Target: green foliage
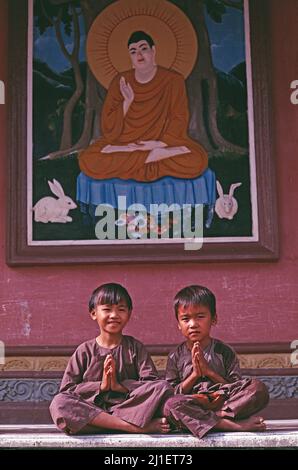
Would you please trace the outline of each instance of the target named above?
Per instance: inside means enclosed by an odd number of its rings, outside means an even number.
[[[67,102],[74,92],[75,84],[73,69],[69,68],[61,74],[54,72],[43,62],[34,60],[33,67],[33,92],[34,96],[33,103],[34,108],[33,115],[34,159],[42,157],[51,152],[59,149],[63,123],[63,112]],[[83,94],[74,109],[72,116],[73,144],[77,142],[81,134],[84,125],[85,103],[85,95]],[[80,64],[82,77],[85,81],[86,71],[86,62]]]
[[[214,22],[219,23],[223,22],[222,21],[222,17],[226,12],[226,8],[223,2],[219,0],[205,0],[205,4],[207,12]]]
[[[218,100],[217,113],[217,121],[220,132],[226,140],[240,146],[244,147],[248,147],[248,131],[247,108],[246,74],[245,69],[245,62],[239,64],[228,73],[217,71]]]
[[[61,21],[64,26],[64,31],[66,35],[70,36],[72,33],[73,24],[72,26],[72,17],[70,8],[70,4],[77,8],[80,7],[80,0],[73,0],[66,3],[61,4],[57,5],[52,3],[51,0],[37,0],[34,5],[34,24],[38,29],[41,35],[46,31],[46,29],[52,26],[54,20],[61,16]]]
[[[230,70],[230,74],[237,78],[245,87],[246,88],[247,79],[246,78],[246,62],[243,61],[234,67]]]
[[[246,112],[242,113],[236,111],[231,105],[219,103],[217,110],[217,122],[219,130],[223,137],[228,141],[240,146],[244,147],[248,147],[248,127],[247,114]]]

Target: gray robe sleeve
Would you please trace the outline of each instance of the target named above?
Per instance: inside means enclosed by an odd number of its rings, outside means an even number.
[[[242,379],[242,376],[239,361],[237,356],[235,352],[232,348],[229,348],[229,353],[226,355],[224,355],[224,364],[226,372],[225,377],[226,380],[230,383],[232,383]]]
[[[83,375],[86,369],[87,358],[85,353],[78,348],[70,359],[67,366],[63,376],[60,388],[60,393],[68,391],[79,395],[83,399],[88,400],[93,402],[95,396],[100,393],[100,389],[101,381],[83,381]]]
[[[181,379],[177,365],[176,360],[175,353],[171,353],[168,357],[166,369],[166,373],[165,378],[171,385],[174,389],[175,393],[176,394],[184,393],[181,390]]]
[[[136,367],[138,371],[138,380],[130,379],[126,379],[121,382],[123,386],[127,388],[129,392],[133,391],[141,385],[145,381],[150,381],[159,379],[158,373],[152,360],[148,352],[142,343],[135,341],[135,356],[134,360],[136,361]]]

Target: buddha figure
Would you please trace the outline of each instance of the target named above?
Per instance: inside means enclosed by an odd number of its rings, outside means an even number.
[[[189,117],[188,103],[184,77],[178,72],[156,64],[156,48],[153,37],[143,31],[135,31],[130,35],[127,46],[132,68],[126,71],[117,74],[110,83],[102,111],[101,120],[102,137],[81,153],[79,159],[79,165],[82,172],[92,178],[100,180],[112,178],[131,179],[142,182],[151,182],[166,176],[181,178],[195,178],[201,175],[208,166],[208,156],[206,150],[197,142],[191,139],[187,134]]]

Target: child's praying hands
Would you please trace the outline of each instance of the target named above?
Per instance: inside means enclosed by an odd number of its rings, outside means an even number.
[[[122,384],[118,382],[117,378],[116,369],[116,364],[115,360],[112,355],[109,355],[110,357],[109,363],[110,367],[109,366],[110,382],[110,389],[115,392],[123,393],[127,393],[128,391]]]
[[[101,392],[106,392],[110,390],[111,388],[111,361],[112,357],[109,353],[109,355],[107,355],[104,362],[103,371],[103,376],[101,386]]]
[[[209,365],[204,356],[204,354],[199,342],[196,342],[193,347],[193,349],[194,361],[196,365],[196,370],[200,371],[200,374],[197,376],[204,377],[208,377],[210,373],[210,369]]]
[[[194,344],[192,348],[192,359],[193,371],[196,376],[197,377],[201,377],[202,375],[199,358],[199,344],[198,342]]]

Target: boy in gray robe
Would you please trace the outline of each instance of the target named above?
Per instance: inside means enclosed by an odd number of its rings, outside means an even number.
[[[229,431],[258,431],[266,429],[262,416],[250,416],[267,405],[269,396],[266,386],[260,381],[249,378],[242,378],[238,360],[234,351],[230,346],[210,336],[211,327],[217,323],[216,302],[214,294],[205,287],[194,285],[185,288],[178,292],[175,298],[174,305],[178,327],[186,340],[181,344],[169,355],[166,372],[166,379],[175,389],[176,395],[168,399],[164,407],[164,414],[176,428],[189,430],[194,435],[201,438],[211,429]]]
[[[148,353],[142,343],[130,336],[123,335],[122,331],[129,319],[132,311],[132,301],[126,289],[120,285],[111,283],[100,286],[93,293],[89,302],[89,309],[92,319],[96,321],[100,328],[99,336],[80,345],[70,359],[63,377],[59,393],[54,398],[50,406],[50,410],[53,420],[59,429],[69,434],[86,433],[93,433],[110,430],[133,433],[164,433],[169,432],[169,425],[165,417],[156,417],[160,414],[161,406],[167,397],[173,395],[173,388],[164,380],[160,380],[154,365]]]

